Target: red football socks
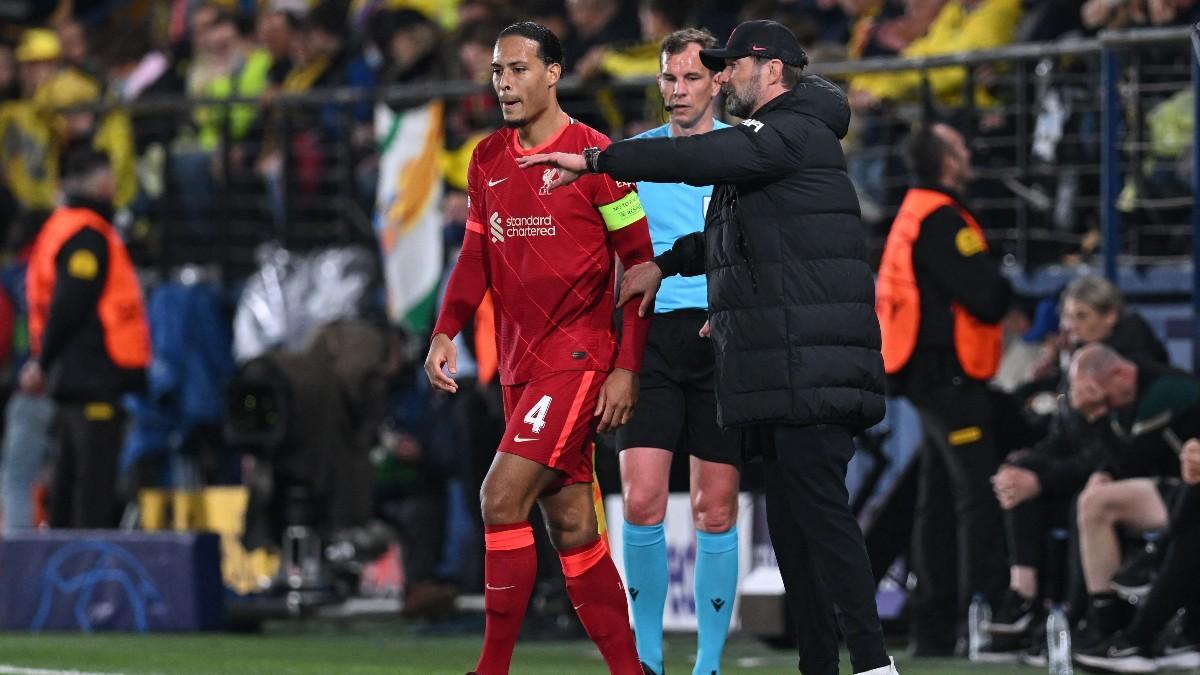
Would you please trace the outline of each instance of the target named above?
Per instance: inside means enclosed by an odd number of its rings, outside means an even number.
[[[566,589],[574,607],[588,635],[597,645],[612,675],[642,675],[643,671],[640,665],[631,628],[623,585],[603,539],[598,539],[591,544],[559,552],[566,583]]]
[[[505,525],[485,525],[485,605],[486,623],[483,649],[475,670],[479,675],[507,675],[515,646],[535,581],[537,561],[532,530],[528,522]]]

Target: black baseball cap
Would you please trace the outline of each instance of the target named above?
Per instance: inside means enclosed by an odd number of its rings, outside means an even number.
[[[709,69],[715,71],[724,71],[726,59],[736,59],[751,55],[780,60],[786,64],[800,66],[805,64],[806,54],[792,31],[778,22],[769,20],[754,20],[744,22],[738,25],[731,34],[724,48],[702,49],[700,53],[702,63]]]

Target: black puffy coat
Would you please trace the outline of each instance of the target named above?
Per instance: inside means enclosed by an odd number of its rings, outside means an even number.
[[[738,126],[689,137],[629,140],[613,144],[599,156],[599,168],[620,180],[715,185],[703,232],[682,238],[656,261],[666,275],[707,273],[711,328],[716,352],[719,421],[726,427],[763,423],[840,424],[857,430],[874,424],[884,416],[884,378],[872,272],[865,258],[865,240],[856,193],[847,175],[840,139],[846,133],[851,113],[842,90],[816,76],[806,76],[790,91],[771,100]]]

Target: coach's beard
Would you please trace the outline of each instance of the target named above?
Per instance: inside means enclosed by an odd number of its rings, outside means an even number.
[[[726,110],[728,114],[743,119],[748,117],[755,111],[755,100],[754,93],[758,90],[760,81],[759,74],[755,72],[744,95],[740,93],[731,85],[722,86],[722,92],[726,97]]]
[[[731,115],[740,118],[747,118],[752,112],[753,101],[747,101],[746,99],[739,97],[736,91],[731,90],[726,92],[726,111]]]

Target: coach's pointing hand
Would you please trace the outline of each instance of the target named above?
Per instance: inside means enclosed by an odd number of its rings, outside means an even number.
[[[608,376],[600,392],[594,416],[601,416],[597,431],[603,433],[627,424],[637,400],[638,384],[638,376],[635,372],[615,367]]]
[[[583,155],[560,152],[537,154],[517,158],[516,162],[521,169],[544,164],[559,168],[559,175],[547,185],[551,189],[567,185],[578,179],[582,174],[587,172],[586,162]]]
[[[445,333],[438,333],[433,339],[424,365],[427,376],[432,386],[436,389],[451,393],[457,393],[458,385],[451,376],[458,374],[456,365],[457,359],[456,348],[452,340]],[[448,371],[449,375],[442,371],[444,365]]]
[[[644,318],[651,309],[662,280],[662,270],[653,262],[644,262],[626,270],[621,279],[617,307],[621,307],[635,296],[642,295],[642,299],[638,312],[639,316]]]

